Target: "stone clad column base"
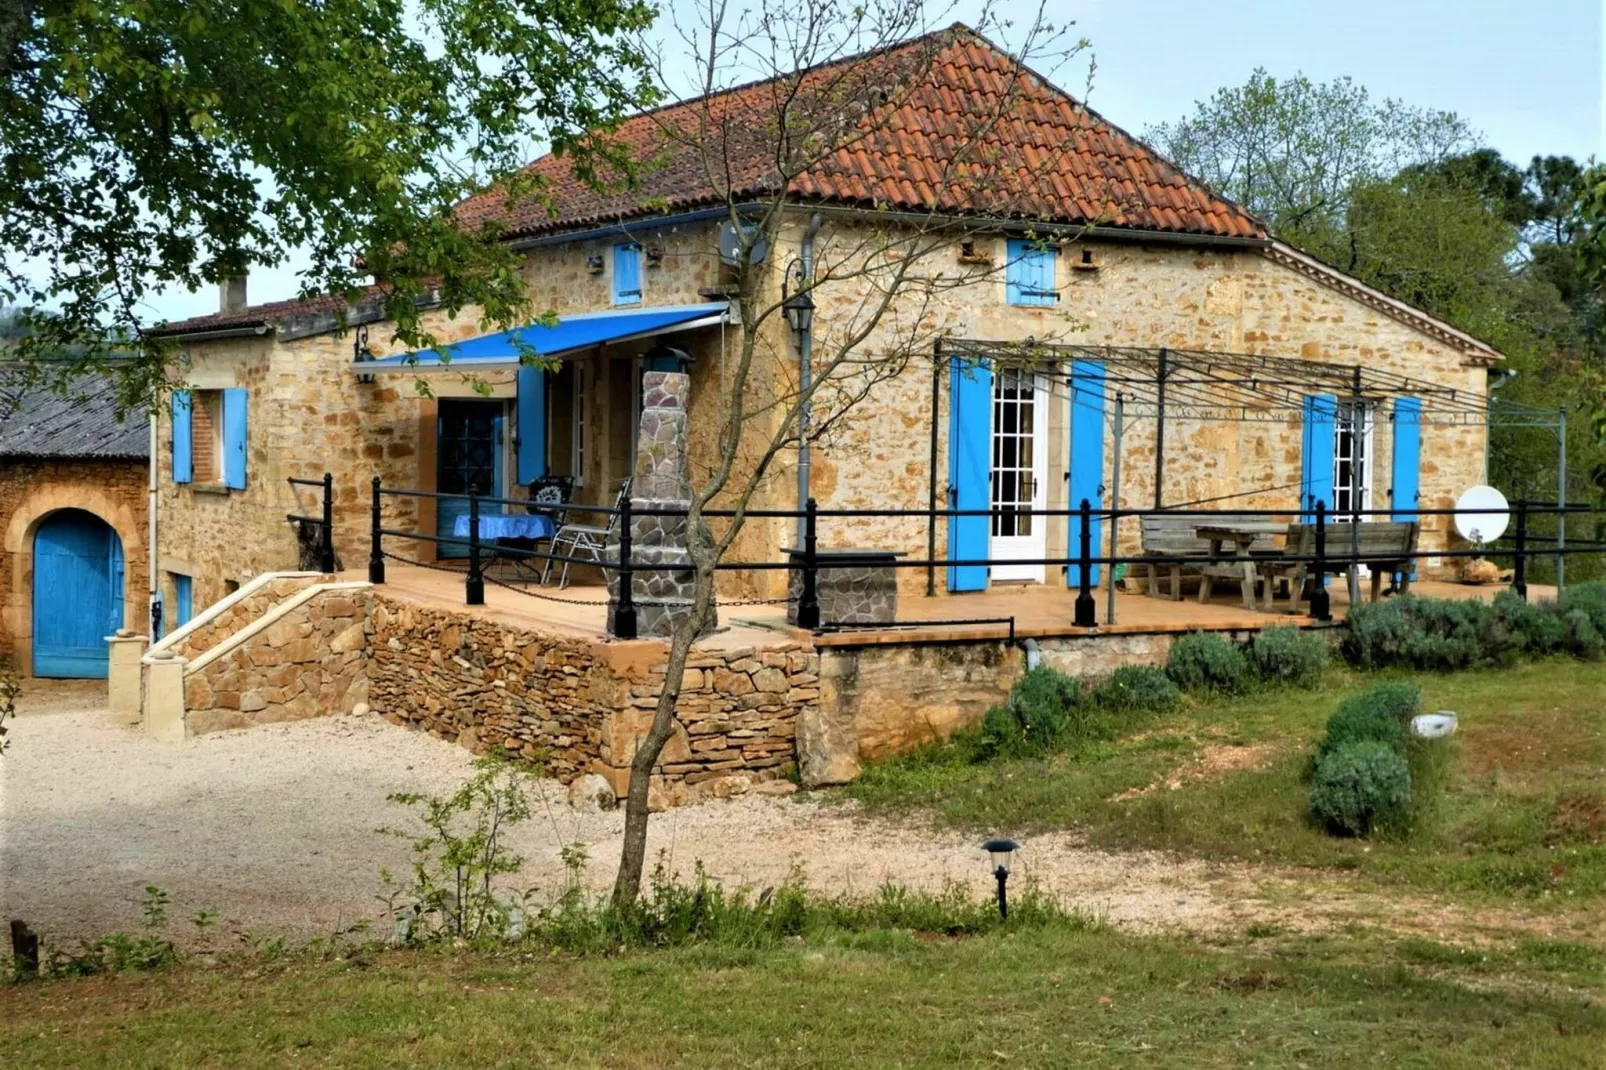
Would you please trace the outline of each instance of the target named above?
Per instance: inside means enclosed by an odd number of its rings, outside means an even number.
[[[184,674],[188,660],[167,650],[162,650],[143,659],[144,678],[143,699],[143,722],[146,733],[161,742],[182,742],[186,735],[184,708]]]

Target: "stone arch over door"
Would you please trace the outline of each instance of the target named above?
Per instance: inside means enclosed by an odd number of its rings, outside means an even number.
[[[32,675],[34,539],[40,525],[53,514],[67,509],[87,512],[108,524],[121,542],[124,567],[123,602],[123,626],[138,631],[145,627],[147,554],[143,538],[143,518],[136,516],[135,511],[92,482],[57,481],[41,486],[17,503],[4,532],[3,550],[11,563],[9,589],[2,593],[5,628],[12,638],[17,666],[22,676]]]

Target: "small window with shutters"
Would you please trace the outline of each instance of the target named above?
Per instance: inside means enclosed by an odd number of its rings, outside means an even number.
[[[220,390],[176,391],[172,398],[172,469],[174,482],[243,490],[246,484],[247,432],[247,393],[246,389],[233,388]]]
[[[1057,249],[1034,241],[1022,240],[1011,240],[1007,243],[1008,261],[1006,268],[1006,296],[1009,304],[1031,306],[1054,305],[1059,299],[1056,280],[1057,262]]]
[[[640,304],[643,299],[642,248],[638,243],[617,243],[613,248],[613,304],[617,306]]]

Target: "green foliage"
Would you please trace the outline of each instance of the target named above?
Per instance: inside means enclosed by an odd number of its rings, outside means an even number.
[[[473,775],[454,793],[446,797],[394,792],[389,801],[411,808],[424,830],[411,832],[386,827],[380,832],[410,841],[413,857],[410,880],[404,883],[381,870],[386,893],[382,898],[396,921],[399,938],[413,942],[443,935],[468,940],[501,938],[522,918],[527,894],[511,895],[498,886],[498,879],[520,873],[524,860],[506,846],[505,833],[530,817],[527,786],[533,772],[508,760],[502,753],[475,760]],[[565,854],[564,862],[571,867],[584,862]]]
[[[1365,670],[1398,667],[1443,671],[1509,663],[1519,648],[1493,606],[1476,600],[1433,599],[1410,596],[1356,606],[1348,613],[1340,639],[1340,653],[1349,663]]]
[[[302,279],[310,291],[354,294],[370,272],[392,284],[380,298],[408,349],[430,344],[414,298],[433,287],[448,311],[483,305],[491,321],[508,324],[529,312],[515,253],[453,216],[461,198],[507,180],[510,193],[541,196],[532,176],[519,175],[531,144],[545,142],[574,160],[581,178],[592,177],[603,160],[627,164],[622,154],[585,134],[652,100],[646,60],[633,38],[653,21],[654,8],[639,0],[506,0],[430,0],[418,5],[331,0],[313,4],[247,0],[237,5],[202,5],[183,0],[73,0],[47,9],[30,4],[0,18],[0,302],[55,310],[29,314],[15,354],[37,373],[103,368],[113,350],[132,357],[114,364],[128,402],[161,390],[171,350],[142,334],[141,305],[154,286],[193,288],[256,265],[277,265],[299,247],[311,262]]]
[[[1322,637],[1315,633],[1289,626],[1263,629],[1248,647],[1248,658],[1256,674],[1263,683],[1309,689],[1318,686],[1329,662],[1328,646]]]
[[[1045,665],[1040,665],[1026,671],[1013,685],[1006,703],[1007,709],[1020,726],[1023,737],[1030,745],[1047,747],[1064,736],[1072,721],[1072,713],[1083,701],[1081,682],[1076,678],[1065,675]]]
[[[1092,699],[1097,706],[1111,711],[1149,713],[1166,713],[1175,710],[1181,703],[1180,691],[1163,669],[1154,666],[1135,665],[1120,667],[1093,688]]]
[[[629,948],[672,948],[707,944],[738,948],[767,948],[789,939],[819,939],[835,934],[864,934],[891,929],[957,936],[982,934],[1005,928],[1069,927],[1079,929],[1097,928],[1099,923],[1066,909],[1029,884],[1011,894],[1009,922],[1001,921],[993,898],[974,895],[956,883],[937,894],[885,883],[870,900],[825,897],[809,891],[802,870],[794,869],[780,885],[754,893],[744,888],[728,889],[710,877],[698,862],[693,883],[683,883],[660,861],[650,876],[647,891],[637,902],[622,907],[609,898],[594,900],[575,890],[535,914],[523,942],[574,954],[614,954]]]
[[[40,974],[46,977],[70,977],[157,969],[178,960],[179,956],[172,942],[161,933],[167,926],[170,897],[162,888],[148,885],[141,906],[144,932],[136,934],[116,932],[86,942],[74,953],[52,946],[46,946],[41,957]]]
[[[1324,736],[1317,747],[1317,765],[1331,753],[1351,743],[1363,741],[1379,742],[1404,755],[1409,739],[1409,720],[1420,711],[1420,693],[1414,685],[1401,682],[1379,684],[1343,701],[1329,719]]]
[[[1446,670],[1508,664],[1519,656],[1540,657],[1563,653],[1591,661],[1606,655],[1606,584],[1595,582],[1566,587],[1558,599],[1528,603],[1512,592],[1501,592],[1490,605],[1474,600],[1451,600],[1409,597],[1358,606],[1347,616],[1339,645],[1343,658],[1363,670],[1398,667],[1433,670]]]
[[[1318,763],[1309,793],[1310,809],[1331,829],[1362,837],[1375,830],[1388,830],[1402,827],[1408,818],[1411,802],[1411,779],[1407,762],[1395,748],[1375,740],[1358,739],[1344,743],[1330,752]]]
[[[1252,682],[1249,663],[1242,650],[1231,640],[1217,633],[1193,632],[1177,638],[1170,647],[1165,671],[1181,690],[1194,694],[1238,694],[1247,690]]]

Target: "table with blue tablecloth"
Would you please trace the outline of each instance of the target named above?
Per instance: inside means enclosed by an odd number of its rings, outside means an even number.
[[[538,540],[551,538],[555,533],[555,527],[551,516],[538,514],[480,514],[477,532],[481,541],[488,541],[500,539],[521,539]],[[466,539],[470,536],[470,517],[466,514],[456,517],[452,533],[455,538]]]

